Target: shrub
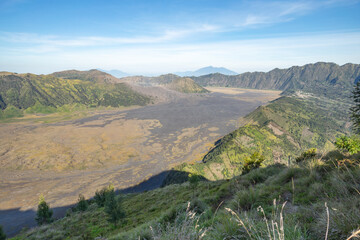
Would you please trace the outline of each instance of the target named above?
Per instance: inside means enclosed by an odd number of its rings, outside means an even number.
[[[88,207],[88,203],[85,199],[85,197],[81,194],[79,194],[78,202],[77,206],[77,210],[82,211],[86,211]]]
[[[297,156],[296,161],[297,163],[302,162],[306,160],[314,159],[315,158],[317,153],[317,149],[315,148],[311,148],[309,149],[304,152],[298,157]]]
[[[114,191],[114,187],[111,183],[109,186],[105,187],[99,191],[96,191],[95,194],[94,199],[98,206],[100,207],[104,207],[106,199],[106,196],[110,193]]]
[[[45,197],[41,194],[39,198],[38,210],[37,211],[35,220],[37,221],[38,225],[48,224],[48,223],[52,222],[52,218],[53,212],[49,207],[47,203],[45,202],[44,198]]]
[[[121,200],[120,198],[116,198],[114,190],[112,190],[106,194],[105,209],[105,211],[108,215],[109,216],[108,221],[114,223],[115,227],[117,224],[117,223],[125,217],[125,213],[122,207]]]
[[[254,152],[251,156],[244,159],[244,165],[242,169],[242,172],[245,174],[249,172],[253,169],[259,168],[261,164],[265,159],[263,155],[262,155],[258,152]]]
[[[150,227],[152,235],[152,239],[157,240],[177,239],[186,240],[200,240],[205,236],[208,229],[206,228],[201,228],[198,223],[201,215],[196,215],[197,212],[191,211],[191,205],[189,201],[186,211],[185,216],[183,214],[179,214],[176,218],[173,225],[169,223],[164,227],[158,224]]]
[[[1,224],[0,227],[0,240],[5,240],[6,239],[6,235],[3,230]]]
[[[335,144],[337,148],[343,151],[349,152],[351,154],[355,154],[359,152],[360,152],[360,138],[357,136],[352,136],[350,137],[344,136],[341,137],[336,139],[336,140]]]

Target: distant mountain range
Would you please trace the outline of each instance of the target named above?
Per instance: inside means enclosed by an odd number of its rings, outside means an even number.
[[[97,70],[113,75],[115,77],[120,78],[124,77],[131,76],[131,74],[118,70],[114,69],[110,70],[97,69]]]
[[[226,75],[237,75],[238,73],[222,67],[217,67],[209,66],[197,70],[195,71],[191,71],[179,72],[173,73],[179,76],[196,76],[196,77],[200,76],[214,73],[218,73]]]
[[[287,92],[297,90],[316,94],[320,94],[332,98],[336,97],[347,98],[352,90],[355,82],[360,81],[360,65],[350,63],[340,66],[334,63],[318,62],[314,64],[309,64],[302,66],[295,66],[285,69],[274,69],[268,72],[248,72],[233,76],[226,75],[218,73],[210,74],[192,78],[195,82],[202,86],[211,86],[230,87],[245,88],[282,90]]]

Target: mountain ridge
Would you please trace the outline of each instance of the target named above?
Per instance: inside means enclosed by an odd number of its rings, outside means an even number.
[[[3,72],[0,76],[0,106],[2,110],[6,109],[8,105],[21,109],[27,109],[37,104],[45,108],[49,107],[56,108],[68,104],[76,104],[103,106],[117,106],[124,105],[126,106],[135,104],[144,105],[150,102],[150,98],[138,93],[133,90],[125,83],[110,83],[114,77],[95,70],[88,72],[81,72],[74,70],[49,75],[19,74]],[[68,78],[55,77],[61,75]]]
[[[318,62],[313,64],[307,64],[303,66],[295,66],[285,69],[276,68],[268,72],[248,72],[233,76],[229,76],[216,73],[192,78],[195,82],[202,86],[210,86],[233,87],[244,88],[267,89],[273,89],[285,91],[301,90],[306,92],[319,93],[325,96],[333,96],[340,97],[348,96],[352,89],[354,83],[360,79],[360,64],[356,64],[348,63],[340,66],[334,63]]]
[[[177,72],[173,73],[182,77],[187,76],[199,76],[214,73],[219,73],[227,75],[237,75],[238,73],[223,67],[218,67],[208,66],[193,71]]]

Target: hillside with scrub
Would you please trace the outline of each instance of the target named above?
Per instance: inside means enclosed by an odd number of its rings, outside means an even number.
[[[265,106],[261,106],[243,119],[243,126],[227,135],[216,142],[214,147],[206,154],[202,160],[202,164],[185,163],[175,168],[176,170],[188,172],[203,176],[210,180],[227,179],[231,178],[242,173],[242,168],[246,162],[263,158],[266,165],[274,163],[280,163],[287,164],[294,161],[300,154],[310,148],[316,148],[324,153],[335,149],[334,143],[334,139],[350,132],[350,122],[348,109],[351,105],[344,103],[336,102],[326,98],[321,98],[310,95],[306,97],[300,97],[295,95],[281,97]]]
[[[97,192],[95,198],[81,203],[81,197],[77,206],[69,209],[65,217],[50,223],[23,232],[11,239],[200,239],[358,239],[355,237],[349,238],[360,226],[360,213],[359,190],[360,168],[359,155],[352,155],[335,150],[323,156],[313,155],[289,166],[281,164],[275,164],[252,170],[247,173],[228,180],[206,181],[195,175],[190,176],[189,180],[181,184],[174,184],[143,193],[123,194],[115,195],[111,186]],[[105,199],[107,195],[114,195],[121,213],[120,217],[115,221],[108,209],[110,204]]]
[[[24,113],[50,113],[60,111],[63,106],[69,108],[75,104],[87,107],[109,106],[114,107],[136,105],[145,105],[151,102],[150,98],[135,91],[125,83],[108,83],[104,80],[89,80],[73,74],[71,80],[69,75],[65,75],[69,78],[59,78],[52,75],[18,74],[14,73],[2,72],[0,75],[0,118],[22,117]],[[80,79],[75,78],[80,77]]]
[[[283,97],[254,111],[245,118],[246,123],[236,131],[219,140],[214,148],[206,155],[201,163],[185,164],[170,171],[161,188],[140,193],[131,193],[125,194],[115,190],[111,185],[102,189],[94,190],[94,197],[86,201],[81,194],[77,205],[68,210],[65,217],[54,221],[44,199],[40,199],[37,215],[39,226],[22,232],[12,239],[187,239],[257,239],[282,240],[323,239],[327,240],[348,239],[360,239],[360,145],[359,128],[360,110],[359,106],[360,92],[360,83],[358,83],[352,95],[354,103],[349,110],[345,108],[347,103],[336,104],[329,99],[315,97],[304,93]],[[277,158],[274,150],[281,152],[281,157]],[[292,158],[288,159],[288,153]]]

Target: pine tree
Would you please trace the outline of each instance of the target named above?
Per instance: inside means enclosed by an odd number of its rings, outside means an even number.
[[[6,239],[6,235],[3,230],[1,224],[0,227],[0,240],[5,240]]]
[[[80,211],[86,211],[88,207],[88,203],[85,199],[85,197],[81,194],[79,194],[78,204],[77,205],[77,209]]]
[[[39,201],[38,208],[35,220],[37,221],[38,225],[41,225],[46,224],[51,222],[52,220],[53,211],[49,208],[49,206],[45,201],[44,196],[41,194],[39,198]]]
[[[122,207],[120,198],[116,198],[114,190],[113,190],[109,192],[108,192],[106,196],[105,207],[105,211],[108,215],[109,216],[108,221],[114,223],[115,227],[119,221],[125,217],[125,213]]]
[[[351,110],[351,119],[353,123],[353,129],[355,133],[360,134],[360,81],[358,81],[353,92],[353,93],[352,97],[355,104],[350,110]]]

